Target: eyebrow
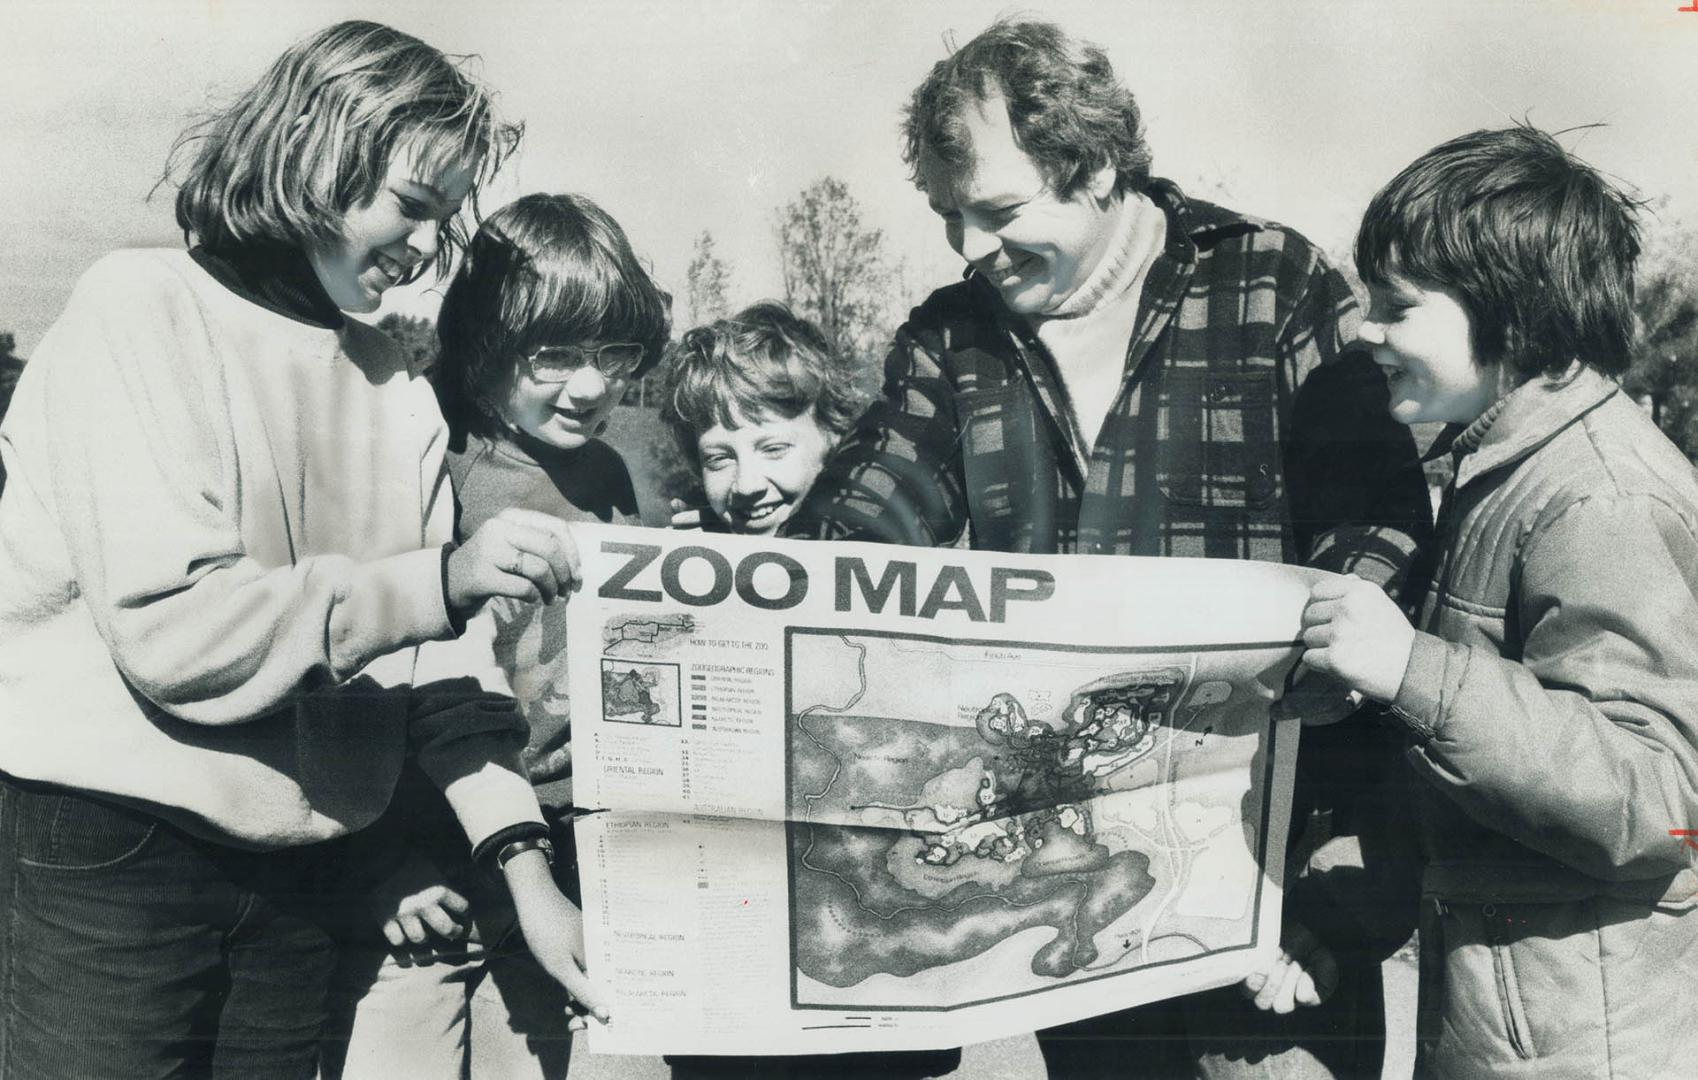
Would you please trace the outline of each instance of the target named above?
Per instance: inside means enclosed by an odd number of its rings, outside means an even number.
[[[950,212],[959,212],[963,206],[984,213],[1003,213],[1023,207],[1037,198],[1042,192],[1038,192],[1028,195],[1014,193],[1002,194],[960,201],[947,208],[939,205],[936,201],[928,199],[928,204],[934,213],[942,214]]]
[[[450,201],[445,193],[429,182],[409,177],[398,180],[396,186],[403,186],[412,190],[402,193],[412,198],[422,192],[428,200],[433,202],[436,208],[445,212],[452,210],[457,212],[462,203]]]

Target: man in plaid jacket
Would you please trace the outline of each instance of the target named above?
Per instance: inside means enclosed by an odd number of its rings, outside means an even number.
[[[791,535],[1017,551],[1259,559],[1355,573],[1395,592],[1430,525],[1430,505],[1410,434],[1387,414],[1385,380],[1365,353],[1350,349],[1360,317],[1348,284],[1296,231],[1185,197],[1172,183],[1152,178],[1136,105],[1100,51],[1041,21],[1000,21],[938,65],[915,92],[907,110],[905,158],[968,268],[964,282],[938,290],[910,315],[886,361],[884,393],[832,460],[786,530]],[[1384,1016],[1376,961],[1400,940],[1372,940],[1366,914],[1304,898],[1301,861],[1290,868],[1285,947],[1308,958],[1318,987],[1265,986],[1255,1009],[1232,987],[1038,1033],[1052,1077],[1123,1075],[1130,1059],[1143,1075],[1379,1076]],[[1298,774],[1292,850],[1300,858],[1347,825],[1359,797],[1377,788],[1391,749],[1360,724],[1306,730]],[[1361,865],[1352,837],[1342,876]],[[1333,988],[1319,1007],[1292,1010]]]

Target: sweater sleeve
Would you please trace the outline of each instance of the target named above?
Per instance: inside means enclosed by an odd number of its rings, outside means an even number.
[[[522,822],[544,823],[539,804],[521,759],[529,730],[493,649],[497,626],[489,605],[485,605],[456,640],[427,642],[419,647],[413,681],[410,742],[421,768],[443,792],[473,847],[501,830]]]
[[[1457,643],[1419,632],[1391,711],[1416,735],[1411,762],[1477,822],[1600,880],[1659,878],[1687,867],[1688,853],[1669,831],[1698,823],[1698,541],[1689,524],[1658,499],[1642,496],[1593,496],[1573,506],[1527,540],[1520,561],[1520,591],[1508,618],[1522,627],[1519,661],[1484,645]]]
[[[33,362],[45,365],[49,487],[77,589],[120,672],[139,693],[183,720],[206,724],[238,723],[259,716],[313,685],[345,679],[381,653],[448,634],[437,550],[420,550],[366,562],[333,555],[302,558],[290,565],[267,567],[245,552],[233,496],[239,485],[230,402],[213,356],[218,345],[186,284],[157,262],[132,255],[105,259],[80,282],[61,320]]]

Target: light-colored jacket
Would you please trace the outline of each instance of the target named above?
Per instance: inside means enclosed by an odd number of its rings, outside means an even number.
[[[1670,831],[1698,828],[1698,483],[1691,465],[1614,382],[1585,367],[1565,382],[1536,379],[1515,390],[1458,438],[1456,481],[1441,515],[1438,559],[1411,659],[1391,711],[1414,736],[1408,757],[1420,777],[1417,830],[1424,853],[1422,1053],[1425,1071],[1443,1077],[1656,1078],[1698,1076],[1698,853]]]

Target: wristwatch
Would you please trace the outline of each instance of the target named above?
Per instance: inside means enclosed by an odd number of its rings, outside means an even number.
[[[500,847],[494,854],[494,861],[497,871],[504,871],[507,863],[513,858],[527,851],[540,850],[551,867],[555,862],[555,853],[552,841],[547,836],[532,836],[513,840]]]

